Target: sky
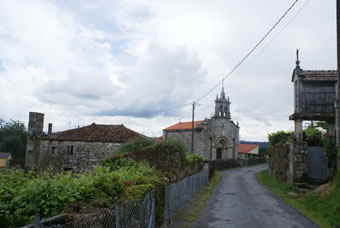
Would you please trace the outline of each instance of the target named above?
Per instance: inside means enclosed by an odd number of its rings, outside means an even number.
[[[95,1],[89,0],[0,0],[0,119],[28,122],[28,113],[32,111],[45,113],[45,127],[51,121],[55,132],[93,123],[104,124],[121,124],[149,136],[161,136],[163,129],[178,122],[191,121],[191,103],[204,94],[221,80],[270,28],[294,0],[240,0],[236,1],[216,0],[99,0]],[[301,0],[280,25],[244,64],[224,82],[226,93],[230,98],[232,119],[240,123],[240,137],[244,140],[266,140],[269,133],[279,130],[293,130],[293,122],[288,120],[288,116],[293,113],[293,88],[291,77],[296,58],[296,49],[300,49],[301,67],[306,70],[336,70],[336,1],[314,0]],[[221,82],[217,89],[197,103],[196,119],[210,118],[214,110],[214,99],[221,89]]]

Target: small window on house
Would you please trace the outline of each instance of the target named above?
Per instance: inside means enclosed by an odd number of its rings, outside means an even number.
[[[51,153],[54,154],[56,153],[56,147],[53,146],[51,149]]]
[[[216,159],[218,160],[222,159],[222,148],[217,148],[216,155]]]
[[[69,145],[71,146],[67,146],[67,154],[69,155],[73,155],[73,145]]]

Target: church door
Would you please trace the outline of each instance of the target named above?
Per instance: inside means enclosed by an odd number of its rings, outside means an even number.
[[[216,155],[216,160],[218,160],[222,159],[222,148],[217,148]]]

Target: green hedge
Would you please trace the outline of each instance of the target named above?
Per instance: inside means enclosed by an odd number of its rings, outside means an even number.
[[[139,163],[134,166],[128,167],[121,167],[113,171],[108,167],[97,167],[93,172],[76,175],[69,173],[64,173],[57,175],[52,175],[46,173],[38,177],[32,174],[26,174],[19,170],[4,170],[0,172],[0,227],[17,227],[31,222],[35,215],[39,214],[44,217],[50,217],[66,211],[74,210],[72,205],[77,205],[77,213],[83,209],[78,207],[81,205],[88,207],[109,207],[119,201],[138,199],[142,197],[149,191],[159,182],[159,178],[153,168],[143,163]]]

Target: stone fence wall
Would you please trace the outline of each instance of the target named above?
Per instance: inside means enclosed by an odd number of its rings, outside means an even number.
[[[290,145],[286,144],[279,144],[281,145],[276,145],[269,148],[269,170],[271,175],[282,181],[288,181],[289,177],[289,163]]]

